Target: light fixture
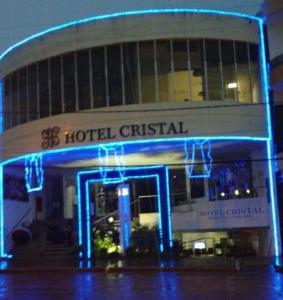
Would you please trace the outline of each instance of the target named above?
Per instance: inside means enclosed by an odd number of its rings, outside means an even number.
[[[236,89],[238,86],[239,85],[235,82],[231,82],[227,84],[227,88],[230,89]]]
[[[240,194],[238,189],[237,188],[234,192],[235,195],[238,196],[240,195],[238,194]]]
[[[109,217],[108,220],[109,223],[111,223],[115,220],[114,219],[113,217]]]
[[[225,193],[223,192],[221,192],[221,197],[225,197]]]
[[[246,193],[249,194],[251,193],[250,189],[246,189]]]

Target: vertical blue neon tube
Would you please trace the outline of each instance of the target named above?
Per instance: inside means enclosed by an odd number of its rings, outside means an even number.
[[[268,171],[269,179],[270,198],[271,206],[272,224],[272,228],[274,240],[274,250],[275,256],[279,256],[281,253],[281,241],[279,229],[279,218],[277,212],[278,211],[276,187],[274,175],[275,168],[273,158],[273,142],[272,125],[270,105],[269,90],[269,84],[266,64],[267,64],[265,43],[264,34],[264,20],[260,20],[258,25],[259,27],[260,40],[261,64],[263,88],[264,99],[266,103],[266,115],[268,135],[267,146]]]

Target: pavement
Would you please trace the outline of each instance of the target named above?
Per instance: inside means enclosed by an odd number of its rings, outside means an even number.
[[[137,300],[157,300],[161,299],[168,300],[190,299],[197,300],[246,300],[259,300],[263,299],[278,300],[283,299],[283,274],[275,272],[273,268],[264,266],[257,266],[253,270],[236,272],[202,272],[198,271],[192,272],[133,272],[129,273],[119,272],[104,272],[100,273],[86,272],[52,272],[6,273],[0,275],[0,299],[11,300],[53,300],[61,299],[75,300],[93,299],[98,300],[117,299],[126,300],[130,299]]]

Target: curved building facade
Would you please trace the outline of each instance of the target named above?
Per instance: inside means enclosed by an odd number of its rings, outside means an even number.
[[[74,17],[70,22],[35,33],[3,51],[0,56],[3,120],[2,149],[2,168],[3,186],[1,203],[3,208],[2,233],[6,244],[1,247],[3,256],[11,250],[9,235],[23,220],[29,224],[55,221],[63,226],[67,220],[74,225],[76,243],[82,246],[81,257],[92,258],[92,232],[100,221],[113,216],[120,222],[120,251],[124,252],[131,242],[129,229],[135,221],[150,227],[158,226],[160,252],[170,250],[175,239],[191,252],[206,254],[225,255],[246,255],[271,256],[280,254],[280,240],[272,160],[272,139],[266,65],[263,22],[260,18],[240,12],[224,11],[225,6],[201,9],[168,7],[168,2],[162,7],[160,1],[156,5],[137,10],[124,10],[79,20]],[[123,203],[128,203],[127,213],[123,212]],[[11,211],[14,217],[8,220],[6,217]]]

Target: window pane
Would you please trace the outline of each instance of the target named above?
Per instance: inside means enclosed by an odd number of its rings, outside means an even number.
[[[52,115],[61,114],[62,112],[62,96],[61,75],[61,56],[57,56],[50,59],[50,63],[51,81],[51,96],[52,104],[51,113]]]
[[[29,121],[37,119],[37,114],[38,110],[37,103],[37,65],[35,64],[28,66],[28,78],[29,98]]]
[[[259,65],[260,67],[259,58],[259,52],[258,45],[254,44],[250,44],[249,47],[250,56],[251,76],[251,78],[252,98],[253,102],[260,102],[262,98],[260,86],[261,79],[260,78],[260,70]]]
[[[204,75],[203,58],[203,49],[202,40],[190,40],[190,45],[189,43],[190,51],[190,55],[192,74],[192,100],[201,100],[205,99]]]
[[[157,63],[158,77],[159,99],[160,102],[167,102],[171,100],[172,100],[172,89],[173,91],[172,84],[171,59],[170,48],[170,42],[168,41],[157,41],[156,44],[156,55]]]
[[[237,72],[238,94],[238,98],[240,102],[250,102],[252,98],[251,99],[250,82],[249,72],[248,59],[247,44],[243,42],[236,42],[236,52],[237,68]]]
[[[10,90],[11,80],[11,76],[7,76],[5,79],[4,84],[4,126],[5,130],[9,129],[11,126],[11,113],[10,96]]]
[[[205,197],[205,192],[204,179],[202,178],[194,178],[196,179],[191,178],[190,181],[190,187],[191,199],[194,199],[201,198]]]
[[[90,88],[89,59],[89,51],[87,50],[77,51],[77,66],[78,86],[79,108],[79,110],[90,109],[91,105],[90,92]]]
[[[20,120],[20,124],[25,123],[27,120],[27,70],[26,68],[22,68],[19,72],[19,94],[20,112],[20,116],[19,114]]]
[[[205,40],[206,52],[207,75],[208,92],[209,100],[222,100],[222,86],[220,69],[220,65],[219,46],[218,41],[214,40]]]
[[[192,72],[188,68],[187,42],[186,40],[182,40],[178,41],[173,41],[173,51],[174,73],[174,85],[173,99],[176,101],[186,101],[191,100],[190,96],[190,76],[192,76]]]
[[[18,125],[18,116],[19,112],[18,101],[18,83],[17,72],[13,72],[11,76],[11,103],[12,107],[11,108],[11,126],[13,127]]]
[[[169,176],[170,180],[171,196],[172,206],[182,205],[183,204],[187,203],[187,196],[186,179],[186,175],[185,168],[180,168],[178,169],[170,169]]]
[[[92,66],[93,88],[94,106],[95,108],[100,107],[105,107],[106,105],[106,84],[105,71],[105,67],[104,48],[102,47],[98,48],[96,48],[91,50],[92,58]]]
[[[124,71],[125,91],[126,104],[132,104],[137,103],[139,102],[138,85],[138,72],[137,65],[138,67],[137,54],[137,47],[136,43],[128,43],[123,46]]]
[[[154,59],[154,51],[153,42],[151,41],[149,42],[141,42],[139,45],[140,49],[139,54],[140,52],[140,58],[141,78],[142,98],[142,102],[144,103],[155,102],[156,100],[155,78]]]
[[[236,76],[235,71],[235,64],[234,51],[233,42],[231,41],[221,41],[221,46],[222,66],[223,70],[224,88],[224,100],[236,100],[237,86]]]
[[[74,112],[76,108],[76,101],[75,82],[75,78],[74,57],[74,53],[68,53],[70,54],[65,54],[63,57],[63,63],[64,83],[64,107],[65,112]]]
[[[113,45],[115,46],[111,46],[107,47],[107,55],[108,77],[108,81],[109,101],[109,105],[111,106],[120,105],[123,103],[122,94],[122,89],[121,68],[121,60],[120,45]]]
[[[49,71],[48,70],[48,62],[46,59],[45,61],[39,62],[38,66],[39,68],[39,89],[40,117],[41,118],[49,116],[49,92],[48,75]]]

